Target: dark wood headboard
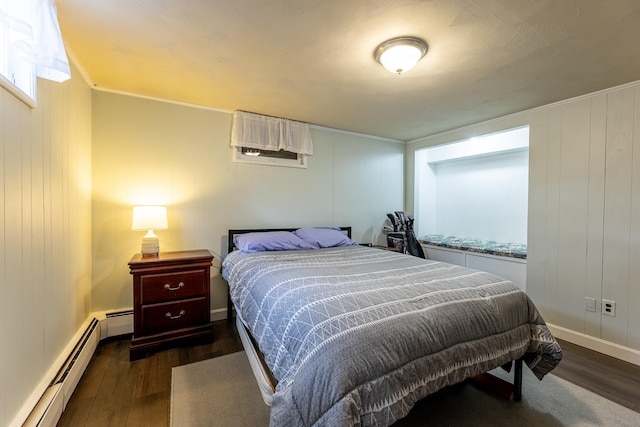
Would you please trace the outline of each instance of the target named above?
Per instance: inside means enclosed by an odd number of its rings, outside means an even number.
[[[234,238],[238,235],[254,232],[263,232],[280,231],[284,231],[293,232],[301,227],[296,227],[294,228],[275,228],[253,229],[228,229],[228,252],[226,253],[231,253],[235,248],[234,242]],[[350,239],[352,235],[352,227],[339,227],[341,231],[347,235]]]

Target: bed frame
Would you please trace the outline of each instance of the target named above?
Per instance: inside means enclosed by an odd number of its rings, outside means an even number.
[[[258,348],[257,344],[240,319],[236,315],[236,326],[242,343],[249,360],[251,368],[254,374],[264,401],[267,406],[271,406],[272,398],[277,382],[267,365],[262,354]],[[235,237],[239,235],[254,232],[288,231],[293,232],[300,227],[294,228],[274,228],[252,229],[228,229],[228,241],[227,254],[236,249],[234,242]],[[230,291],[227,287],[227,322],[233,321],[233,303],[230,296]],[[352,227],[343,226],[338,228],[350,238],[352,237]]]
[[[277,381],[267,366],[263,356],[255,341],[240,319],[236,316],[237,329],[264,401],[266,405],[271,406],[273,394],[277,385]],[[470,379],[476,384],[483,388],[515,401],[521,401],[522,393],[522,379],[523,359],[517,359],[511,362],[514,371],[513,383],[510,383],[488,373],[482,374]],[[293,232],[300,227],[295,228],[236,229],[228,229],[228,254],[236,249],[234,243],[234,238],[239,235],[254,232],[285,231]],[[227,289],[227,321],[231,322],[233,318],[233,303],[231,299],[229,289]],[[352,235],[352,227],[338,227],[351,239]]]

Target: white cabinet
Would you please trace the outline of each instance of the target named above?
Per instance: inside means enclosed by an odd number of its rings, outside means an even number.
[[[523,290],[526,291],[526,267],[527,263],[526,259],[515,258],[460,250],[425,244],[421,244],[427,258],[432,260],[445,262],[463,266],[470,268],[489,272],[500,276],[512,281]]]
[[[466,264],[464,251],[445,248],[429,245],[421,244],[423,248],[426,258],[428,259],[445,262],[458,265],[465,266]]]

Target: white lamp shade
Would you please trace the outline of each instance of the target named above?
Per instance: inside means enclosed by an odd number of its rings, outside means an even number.
[[[159,230],[168,229],[167,214],[167,210],[165,206],[135,206],[133,209],[132,230],[136,231]]]

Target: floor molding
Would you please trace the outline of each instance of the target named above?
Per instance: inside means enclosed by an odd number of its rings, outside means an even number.
[[[555,337],[569,342],[598,352],[636,365],[640,366],[640,351],[594,337],[552,324],[546,323],[551,332]]]
[[[103,334],[102,339],[110,337],[134,333],[133,332],[133,324],[134,322],[132,309],[126,309],[113,312],[105,313],[105,326],[103,329]]]
[[[211,310],[211,317],[210,315],[211,321],[225,320],[227,317],[227,309],[225,308],[219,308],[221,309],[217,309]]]
[[[18,413],[10,425],[17,427],[55,427],[61,416],[73,392],[92,357],[100,341],[106,338],[133,333],[133,309],[127,308],[112,311],[91,313],[67,345],[62,353]],[[210,315],[211,321],[226,320],[227,308],[212,309]]]
[[[44,379],[23,407],[21,413],[29,413],[26,417],[18,415],[11,425],[27,427],[40,426],[44,427],[55,426],[59,420],[69,400],[88,365],[91,360],[101,338],[102,323],[98,316],[92,314],[78,330],[63,352]]]

